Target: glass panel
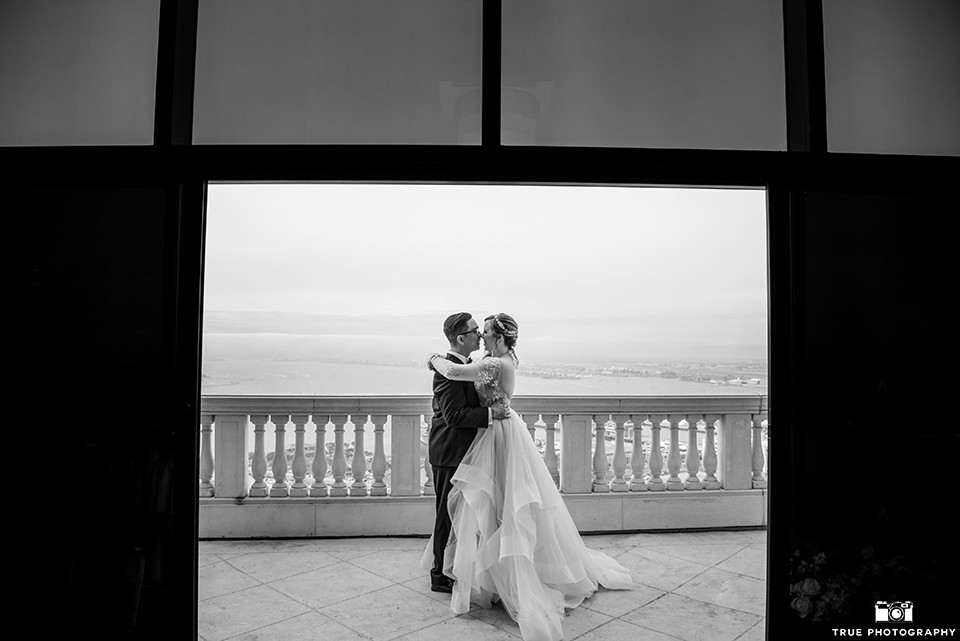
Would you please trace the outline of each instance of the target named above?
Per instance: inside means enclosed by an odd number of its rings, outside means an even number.
[[[829,150],[839,152],[897,153],[944,155],[960,155],[960,4],[954,0],[846,0],[842,2],[824,2],[824,26]]]
[[[200,4],[196,83],[194,139],[195,143],[312,143],[435,144],[479,143],[479,137],[455,116],[473,100],[480,83],[481,0],[290,0],[282,3],[253,0],[202,0]]]
[[[153,131],[159,14],[159,0],[132,2],[124,0],[3,0],[0,7],[0,146],[33,145],[152,144]]]
[[[782,150],[786,148],[785,99],[781,3],[764,0],[689,1],[659,0],[532,0],[524,2],[503,2],[503,129],[501,137],[504,144],[573,145],[624,147],[711,148]]]

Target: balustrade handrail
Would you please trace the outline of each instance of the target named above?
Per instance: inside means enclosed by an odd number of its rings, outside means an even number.
[[[768,409],[768,397],[764,394],[741,395],[660,395],[616,396],[520,395],[513,397],[512,406],[518,413],[565,414],[661,415],[666,414],[766,414]],[[201,414],[208,414],[347,414],[356,413],[377,414],[432,414],[432,396],[428,395],[210,395],[201,397]]]

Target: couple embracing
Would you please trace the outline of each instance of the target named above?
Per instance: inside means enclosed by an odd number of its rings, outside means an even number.
[[[442,329],[451,347],[445,355],[431,354],[427,364],[434,373],[433,415],[428,443],[437,497],[437,514],[433,535],[420,564],[430,571],[431,590],[451,593],[451,607],[456,614],[468,612],[471,603],[487,609],[497,601],[518,624],[524,641],[557,641],[562,638],[561,620],[566,608],[575,608],[599,588],[625,589],[633,585],[629,572],[612,558],[586,547],[522,419],[510,406],[514,392],[518,359],[514,349],[519,335],[516,321],[506,313],[486,317],[482,330],[469,313],[463,312],[447,317]],[[479,349],[482,340],[484,356],[472,360],[469,355]]]

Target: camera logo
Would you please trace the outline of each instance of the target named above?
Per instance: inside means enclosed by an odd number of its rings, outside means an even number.
[[[904,602],[895,602],[877,601],[875,605],[875,622],[913,622],[913,603],[908,601]]]

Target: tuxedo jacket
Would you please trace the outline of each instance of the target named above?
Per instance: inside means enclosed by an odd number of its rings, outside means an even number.
[[[433,382],[433,414],[429,439],[429,457],[431,465],[450,467],[458,466],[475,437],[478,428],[486,427],[488,422],[488,409],[480,406],[478,395],[472,382],[456,381],[450,380],[435,372]],[[447,360],[458,364],[462,364],[454,355],[446,354]]]

